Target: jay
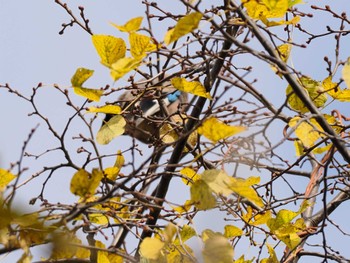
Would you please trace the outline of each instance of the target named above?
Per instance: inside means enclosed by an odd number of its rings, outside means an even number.
[[[165,81],[158,85],[157,78],[153,81],[145,84],[137,85],[137,90],[127,90],[118,99],[120,107],[125,111],[124,117],[126,121],[125,134],[129,135],[144,143],[150,143],[159,138],[159,130],[169,116],[180,114],[185,111],[185,107],[188,100],[187,93],[179,91],[173,87],[169,81]],[[114,116],[110,114],[106,114],[103,124],[109,121]]]

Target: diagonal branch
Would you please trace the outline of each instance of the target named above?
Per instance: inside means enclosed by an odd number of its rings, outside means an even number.
[[[298,81],[295,76],[288,68],[285,62],[283,62],[271,43],[267,39],[260,30],[254,21],[248,17],[248,15],[233,1],[231,1],[231,5],[235,7],[237,12],[241,18],[245,21],[266,51],[273,58],[274,62],[280,69],[284,77],[292,88],[295,93],[301,99],[304,104],[314,116],[317,121],[324,131],[328,134],[330,139],[346,162],[350,163],[350,155],[340,137],[332,128],[328,123],[319,110],[312,101],[304,89]]]
[[[193,108],[191,113],[191,117],[186,124],[183,133],[183,135],[176,144],[167,166],[166,166],[164,175],[162,176],[155,193],[155,200],[158,200],[157,205],[151,212],[146,223],[146,226],[154,227],[159,217],[163,203],[169,187],[172,177],[171,175],[174,171],[182,156],[183,151],[185,146],[186,146],[187,140],[191,130],[195,127],[199,120],[200,115],[202,112],[205,103],[207,99],[202,97],[199,97],[196,104]],[[232,44],[232,42],[228,40],[224,41],[224,42],[220,52],[211,69],[209,67],[207,71],[210,72],[205,79],[204,84],[206,89],[209,93],[218,76],[223,66],[225,59]],[[152,229],[147,229],[143,231],[140,243],[144,238],[149,237],[153,234]],[[238,27],[233,27],[228,29],[228,33],[233,37],[237,34]]]

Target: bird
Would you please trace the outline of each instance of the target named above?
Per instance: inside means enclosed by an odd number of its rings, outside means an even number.
[[[188,99],[187,93],[181,91],[176,89],[172,86],[170,81],[166,81],[162,82],[157,79],[151,81],[147,81],[143,79],[138,82],[143,84],[138,84],[135,81],[136,90],[127,90],[119,97],[118,102],[119,106],[123,109],[123,116],[126,122],[124,135],[128,135],[144,143],[148,144],[153,142],[159,138],[159,128],[163,125],[165,120],[169,121],[168,117],[183,113],[185,110]],[[110,114],[106,114],[102,125],[108,122],[114,115]]]

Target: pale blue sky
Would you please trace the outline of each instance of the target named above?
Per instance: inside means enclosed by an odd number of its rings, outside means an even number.
[[[90,35],[76,26],[67,29],[64,35],[57,34],[61,29],[61,24],[70,20],[68,14],[59,6],[52,1],[32,0],[0,0],[0,84],[9,83],[11,87],[26,95],[30,94],[33,87],[42,82],[45,90],[38,96],[38,101],[42,110],[49,116],[54,117],[57,130],[62,128],[71,112],[64,106],[61,95],[51,88],[54,83],[69,87],[71,77],[79,66],[96,70],[94,75],[86,84],[91,87],[99,87],[112,82],[106,69],[100,65],[98,57],[91,42]],[[29,105],[15,96],[0,90],[0,118],[1,122],[0,143],[0,167],[9,168],[9,163],[17,161],[20,155],[22,145],[30,130],[38,124],[38,118],[26,116],[32,110]],[[111,22],[122,24],[132,17],[144,16],[144,7],[140,4],[141,0],[120,1],[116,0],[84,0],[79,1],[67,1],[70,7],[77,16],[79,12],[76,6],[83,5],[87,16],[90,20],[90,25],[94,33],[111,34],[123,37],[117,30],[108,24]],[[326,55],[333,58],[334,41],[332,36],[322,40],[315,40],[311,48],[293,53],[293,62],[296,67],[315,79],[322,80],[326,75],[322,58]],[[268,77],[260,78],[264,76],[274,76],[268,69],[264,68],[260,73],[258,86],[273,100],[279,101],[277,94],[283,94],[286,84],[282,81],[273,81]],[[29,145],[30,151],[38,154],[54,144],[47,137],[47,129],[42,122]],[[68,190],[71,171],[66,175],[62,173],[62,178],[53,177],[51,186],[55,186],[58,191],[48,195],[62,202],[76,200],[70,195],[57,195],[57,192]],[[331,3],[332,8],[349,12],[350,6],[347,0],[327,1],[316,0],[307,2],[311,4],[316,3],[321,6]],[[60,156],[51,155],[38,162],[25,161],[25,166],[30,166],[31,171],[38,171],[43,164],[56,162]],[[330,23],[329,16],[325,16],[324,19],[319,19],[317,24],[312,23],[312,19],[302,18],[311,22],[306,27],[323,30],[325,25]],[[342,43],[343,50],[340,57],[345,60],[350,54],[350,40]],[[24,194],[37,195],[43,180],[37,179],[38,189],[28,188],[23,189]],[[213,221],[209,220],[203,214],[203,218],[199,217],[198,221],[210,227]],[[167,1],[168,8],[175,10],[181,5],[175,1]],[[341,208],[335,215],[338,219],[349,217]],[[167,30],[160,24],[157,34],[161,37]],[[239,63],[251,64],[249,59]],[[291,159],[295,155],[289,148]],[[339,243],[339,249],[346,245]],[[330,240],[338,237],[330,235]]]

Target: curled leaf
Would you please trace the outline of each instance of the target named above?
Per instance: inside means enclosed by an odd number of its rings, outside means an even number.
[[[169,30],[166,34],[164,40],[165,44],[169,45],[171,43],[177,40],[181,37],[191,32],[197,28],[201,19],[203,15],[202,14],[198,12],[188,14],[180,19],[179,20],[174,28]]]
[[[122,32],[126,32],[130,33],[139,30],[140,27],[142,23],[143,17],[136,17],[131,19],[123,25],[121,26],[117,25],[113,23],[111,23],[112,25]]]
[[[207,92],[204,86],[198,81],[187,81],[185,78],[175,77],[171,79],[171,83],[176,89],[199,96],[210,99],[212,99],[212,98],[209,92]]]
[[[122,110],[121,110],[120,106],[114,105],[104,105],[106,106],[98,107],[99,108],[94,107],[90,107],[88,110],[88,112],[97,113],[114,114],[120,114]]]
[[[92,101],[99,101],[101,96],[103,95],[103,91],[101,90],[92,89],[80,87],[74,87],[74,91],[76,95],[82,96]]]
[[[123,134],[125,130],[126,121],[125,120],[121,115],[117,115],[113,117],[108,121],[108,122],[104,124],[98,132],[96,138],[97,142],[104,145],[109,143],[115,138]]]
[[[141,61],[138,59],[133,58],[129,57],[126,57],[119,60],[111,66],[111,75],[113,80],[116,81],[122,77],[129,72],[135,69],[140,65]]]
[[[88,173],[85,169],[80,169],[80,170],[76,172],[71,180],[70,189],[72,193],[81,197],[86,197],[90,196],[94,194],[103,176],[102,172],[97,169],[93,169],[92,174]]]
[[[83,83],[93,75],[94,71],[95,70],[92,70],[84,68],[78,68],[75,73],[71,79],[71,83],[73,87],[82,87]]]

